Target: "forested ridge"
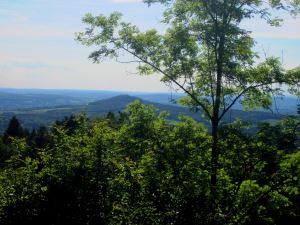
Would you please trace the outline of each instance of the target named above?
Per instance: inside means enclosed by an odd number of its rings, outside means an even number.
[[[18,110],[8,110],[1,112],[0,110],[0,133],[3,133],[7,126],[12,116],[16,115],[26,129],[38,128],[40,126],[49,126],[56,120],[61,120],[66,116],[70,116],[71,114],[83,112],[87,114],[88,117],[93,118],[105,115],[106,113],[111,112],[117,113],[124,110],[129,103],[135,100],[140,100],[143,104],[152,105],[159,109],[159,111],[166,111],[170,113],[167,119],[177,121],[179,113],[183,113],[193,118],[199,122],[202,122],[209,126],[209,124],[206,119],[202,117],[200,111],[192,111],[186,107],[181,107],[177,104],[162,104],[148,101],[127,95],[120,95],[111,98],[95,101],[88,104],[75,105],[67,105],[48,107],[36,108],[21,108]],[[286,116],[275,111],[259,111],[247,112],[240,110],[232,109],[223,119],[224,122],[231,122],[238,118],[242,120],[250,121],[254,124],[265,121],[276,121],[285,117]],[[292,104],[289,104],[290,113],[296,110],[296,103]]]
[[[124,112],[118,114],[108,113],[106,117],[92,120],[81,114],[73,115],[55,123],[49,130],[43,127],[29,132],[23,129],[17,118],[12,118],[6,131],[1,138],[0,151],[0,223],[4,225],[14,224],[125,224],[209,224],[210,204],[210,178],[211,136],[203,125],[186,116],[180,116],[180,122],[172,123],[165,119],[166,113],[157,114],[155,108],[136,101],[130,104]],[[265,123],[261,124],[256,134],[247,133],[247,124],[237,121],[231,124],[223,124],[220,130],[220,156],[217,189],[217,211],[214,216],[220,224],[298,224],[300,220],[299,189],[300,162],[299,141],[299,116],[294,116],[272,125]]]

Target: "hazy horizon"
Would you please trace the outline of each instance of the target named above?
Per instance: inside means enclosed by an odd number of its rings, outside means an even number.
[[[141,91],[127,90],[123,90],[105,89],[97,89],[79,88],[50,88],[38,88],[26,87],[22,88],[14,87],[1,87],[0,85],[0,93],[2,89],[3,90],[37,90],[44,91],[42,90],[49,91],[57,91],[55,90],[62,91],[80,91],[103,92],[111,92],[130,93],[130,92],[137,93],[149,93],[158,94],[160,93],[165,94],[174,93],[178,94],[182,94],[183,92],[171,90],[161,91]]]

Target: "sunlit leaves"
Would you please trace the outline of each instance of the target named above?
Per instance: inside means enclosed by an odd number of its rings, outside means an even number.
[[[211,118],[216,107],[225,107],[225,113],[237,99],[243,96],[247,98],[254,97],[253,92],[266,96],[268,91],[278,95],[282,88],[272,84],[276,83],[289,85],[292,93],[296,93],[295,86],[299,79],[295,73],[284,71],[278,60],[273,57],[255,67],[256,54],[252,49],[255,41],[250,37],[250,33],[240,27],[240,23],[244,20],[258,15],[272,25],[278,26],[282,20],[272,16],[272,10],[286,10],[294,14],[299,8],[299,1],[271,1],[265,2],[257,0],[249,1],[184,1],[180,0],[174,1],[157,1],[148,0],[144,3],[152,4],[160,2],[166,4],[167,8],[163,16],[163,22],[169,26],[164,33],[152,29],[141,32],[135,25],[121,21],[121,14],[113,13],[108,16],[94,16],[87,14],[83,21],[88,27],[86,32],[77,33],[77,40],[86,45],[94,45],[98,48],[89,57],[95,62],[99,62],[106,58],[118,58],[125,55],[125,62],[136,62],[138,71],[142,76],[160,72],[163,76],[161,82],[174,83],[191,97],[192,105],[203,109],[207,118]],[[255,100],[243,101],[245,106],[247,102],[252,102],[248,109],[252,108],[266,107],[272,103],[264,97],[260,106],[258,100],[253,107]],[[205,98],[211,98],[207,105],[202,102]],[[127,54],[133,56],[133,60],[127,60]],[[215,106],[216,99],[221,102]],[[221,92],[216,90],[221,86]],[[248,91],[253,93],[245,95]],[[221,76],[221,80],[216,78]]]

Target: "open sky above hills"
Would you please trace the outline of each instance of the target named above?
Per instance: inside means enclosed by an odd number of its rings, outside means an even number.
[[[149,7],[138,0],[20,0],[0,0],[0,69],[1,87],[30,88],[51,88],[116,90],[129,91],[168,91],[168,88],[159,82],[160,76],[140,77],[135,74],[135,65],[119,64],[114,61],[109,61],[96,65],[91,63],[87,58],[92,49],[84,47],[74,41],[74,33],[85,29],[80,19],[88,12],[95,14],[108,14],[114,11],[120,11],[125,15],[123,19],[139,26],[142,30],[153,27],[163,31],[164,27],[159,22],[163,8],[158,5]],[[300,18],[293,19],[284,15],[278,15],[285,18],[285,22],[281,28],[272,28],[260,21],[253,20],[245,22],[243,26],[252,31],[257,43],[256,49],[262,56],[264,52],[269,56],[283,57],[283,62],[288,69],[300,65]]]

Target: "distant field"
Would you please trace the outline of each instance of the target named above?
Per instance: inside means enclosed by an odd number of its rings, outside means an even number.
[[[174,102],[184,95],[180,93],[157,93],[135,92],[106,91],[98,90],[82,90],[38,89],[16,89],[0,88],[0,110],[5,111],[19,109],[43,108],[50,107],[77,105],[84,105],[93,102],[106,99],[120,95],[128,95],[142,99],[147,101],[175,106]],[[274,98],[274,104],[271,108],[274,113],[283,114],[295,114],[297,111],[297,106],[300,102],[296,97],[288,96],[284,97],[278,97]],[[233,106],[233,109],[243,110],[241,104],[237,103]]]
[[[167,119],[172,121],[176,121],[180,113],[183,113],[205,123],[207,123],[201,116],[201,112],[192,112],[187,108],[172,104],[165,104],[149,101],[129,95],[119,95],[113,97],[79,105],[72,105],[52,106],[32,108],[28,108],[8,110],[0,110],[0,132],[3,132],[12,116],[17,114],[17,118],[22,122],[23,126],[29,129],[36,128],[42,125],[48,126],[52,124],[54,121],[59,120],[74,113],[85,112],[89,117],[94,118],[104,116],[109,112],[113,112],[117,113],[125,109],[126,106],[131,102],[138,99],[145,104],[153,105],[161,111],[166,111],[170,113],[170,115]],[[258,111],[252,112],[245,112],[241,110],[232,109],[224,118],[224,122],[231,122],[238,118],[255,123],[266,121],[276,121],[284,117],[282,114]]]

